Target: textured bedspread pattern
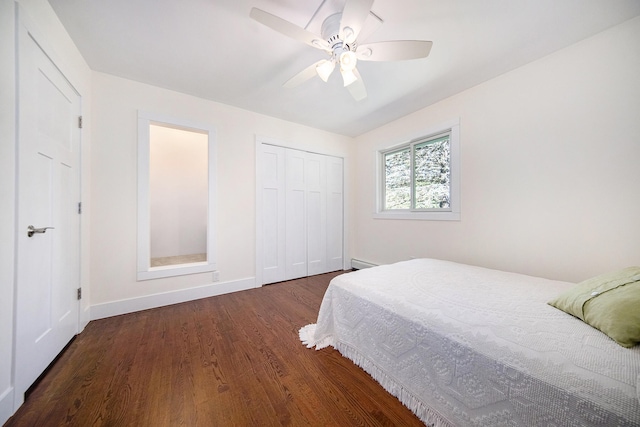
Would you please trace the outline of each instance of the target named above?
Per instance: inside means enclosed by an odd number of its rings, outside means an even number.
[[[444,426],[640,426],[640,346],[624,349],[605,335],[577,319],[546,304],[548,300],[574,284],[430,259],[419,259],[344,274],[333,279],[324,297],[316,324],[306,326],[300,330],[301,340],[310,347],[322,348],[332,346],[359,365],[429,425]]]

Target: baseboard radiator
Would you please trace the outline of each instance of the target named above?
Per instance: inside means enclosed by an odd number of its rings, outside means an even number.
[[[375,264],[364,261],[356,259],[351,259],[351,265],[352,269],[356,269],[357,270],[367,268],[374,267],[377,265]]]

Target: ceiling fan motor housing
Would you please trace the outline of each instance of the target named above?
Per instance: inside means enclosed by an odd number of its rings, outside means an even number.
[[[343,45],[347,45],[339,36],[342,13],[336,13],[327,17],[323,22],[321,28],[321,34],[322,38],[328,42],[332,49],[336,48],[338,44]]]
[[[327,17],[323,22],[321,28],[321,35],[323,39],[327,41],[333,52],[332,57],[336,62],[340,62],[339,59],[344,52],[355,51],[355,43],[347,44],[339,37],[342,13],[336,13]]]
[[[327,17],[323,22],[321,28],[321,34],[322,38],[328,41],[330,45],[334,42],[339,41],[339,29],[342,13],[336,13]]]

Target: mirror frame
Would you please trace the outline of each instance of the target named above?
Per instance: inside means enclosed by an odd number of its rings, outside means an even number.
[[[137,241],[137,281],[199,273],[216,271],[215,243],[213,239],[216,235],[215,230],[216,172],[216,129],[212,126],[138,110],[138,186]],[[149,200],[150,180],[150,125],[155,125],[204,134],[208,136],[208,197],[207,240],[207,261],[201,262],[151,267],[150,256],[150,204]]]

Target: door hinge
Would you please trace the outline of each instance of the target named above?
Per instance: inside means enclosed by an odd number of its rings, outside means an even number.
[[[82,296],[82,288],[77,288],[77,300],[81,300]]]
[[[78,128],[82,129],[83,127],[83,116],[79,116],[78,119]]]
[[[81,214],[82,212],[82,202],[78,202],[78,214]]]

